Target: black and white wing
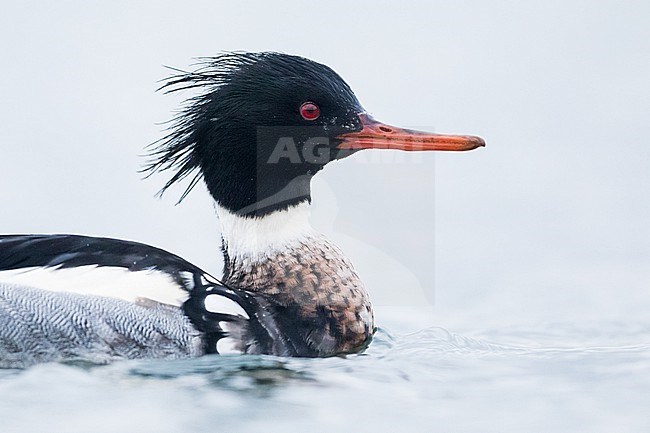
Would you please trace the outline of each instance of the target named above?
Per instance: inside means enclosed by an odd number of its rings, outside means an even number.
[[[4,291],[3,308],[14,308],[10,313],[15,314],[15,303],[21,299],[16,293],[22,289],[30,290],[31,299],[48,299],[50,304],[65,298],[65,308],[80,308],[79,303],[83,300],[85,312],[89,309],[87,299],[116,299],[118,303],[105,306],[102,315],[111,310],[116,315],[134,314],[131,305],[167,313],[177,308],[203,336],[203,353],[246,352],[258,352],[271,346],[275,327],[270,316],[263,311],[264,307],[249,292],[225,286],[198,267],[167,251],[140,243],[116,239],[71,235],[0,235],[0,283]],[[74,307],[69,306],[70,299],[79,299]],[[34,295],[33,289],[42,290],[43,296]],[[43,307],[34,304],[34,310]],[[168,332],[173,334],[174,324]]]
[[[178,256],[161,249],[137,242],[116,239],[64,234],[65,235],[0,235],[0,278],[23,274],[18,280],[35,281],[42,275],[47,276],[50,281],[36,284],[53,284],[60,279],[65,284],[75,285],[75,279],[85,277],[83,283],[88,284],[91,278],[106,282],[116,285],[120,282],[105,277],[111,273],[132,276],[139,273],[152,277],[164,277],[179,289],[189,291],[197,284],[205,284],[210,277],[208,273]]]

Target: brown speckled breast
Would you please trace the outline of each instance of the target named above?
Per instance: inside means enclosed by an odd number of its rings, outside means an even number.
[[[312,235],[297,241],[283,249],[269,252],[256,258],[232,258],[224,251],[225,263],[224,280],[226,284],[263,295],[278,308],[278,320],[284,333],[303,340],[315,356],[328,356],[359,351],[367,344],[374,330],[373,312],[367,292],[350,262],[335,245],[322,236]]]

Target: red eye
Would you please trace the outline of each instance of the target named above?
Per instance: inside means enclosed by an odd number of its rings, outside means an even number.
[[[300,108],[300,113],[303,118],[310,121],[314,120],[318,118],[320,114],[320,110],[318,106],[312,102],[307,101],[303,103]]]

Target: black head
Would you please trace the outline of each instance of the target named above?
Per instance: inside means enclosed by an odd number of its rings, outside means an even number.
[[[197,172],[184,196],[202,176],[211,194],[220,205],[236,213],[247,215],[261,215],[310,199],[310,179],[329,161],[350,154],[337,148],[339,135],[362,129],[358,114],[363,111],[351,88],[329,67],[304,58],[276,53],[237,53],[205,59],[196,71],[171,77],[162,88],[175,91],[197,87],[205,92],[189,100],[186,108],[175,118],[170,134],[163,138],[153,153],[155,160],[148,170],[176,169],[176,173],[164,188],[195,172]]]
[[[203,178],[211,194],[220,205],[233,212],[248,216],[260,216],[310,199],[310,179],[329,162],[365,148],[396,148],[404,150],[464,150],[481,145],[475,141],[468,145],[468,137],[436,136],[379,124],[366,114],[349,86],[329,67],[301,57],[269,52],[259,53],[230,53],[203,60],[194,72],[183,72],[168,79],[162,88],[170,92],[198,88],[204,92],[186,101],[187,105],[174,120],[170,133],[154,145],[153,161],[145,170],[152,172],[171,169],[176,171],[162,191],[188,176],[195,174],[181,199]],[[464,149],[458,144],[439,137],[463,140]]]

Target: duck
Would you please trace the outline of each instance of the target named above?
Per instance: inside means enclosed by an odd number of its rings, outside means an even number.
[[[225,263],[220,279],[173,253],[135,241],[68,234],[0,234],[0,367],[23,367],[43,362],[81,360],[107,363],[117,359],[190,358],[211,354],[246,354],[291,357],[327,357],[358,353],[368,346],[376,329],[372,304],[363,283],[345,253],[310,225],[311,180],[330,163],[368,149],[389,149],[405,151],[470,151],[486,145],[479,136],[438,134],[397,127],[375,120],[362,106],[349,85],[330,67],[303,57],[275,52],[229,52],[201,59],[192,71],[177,70],[160,85],[163,92],[188,91],[192,93],[172,120],[166,134],[148,148],[149,160],[142,170],[147,176],[170,173],[160,192],[186,181],[179,203],[202,181],[208,189],[221,227],[221,251]]]

